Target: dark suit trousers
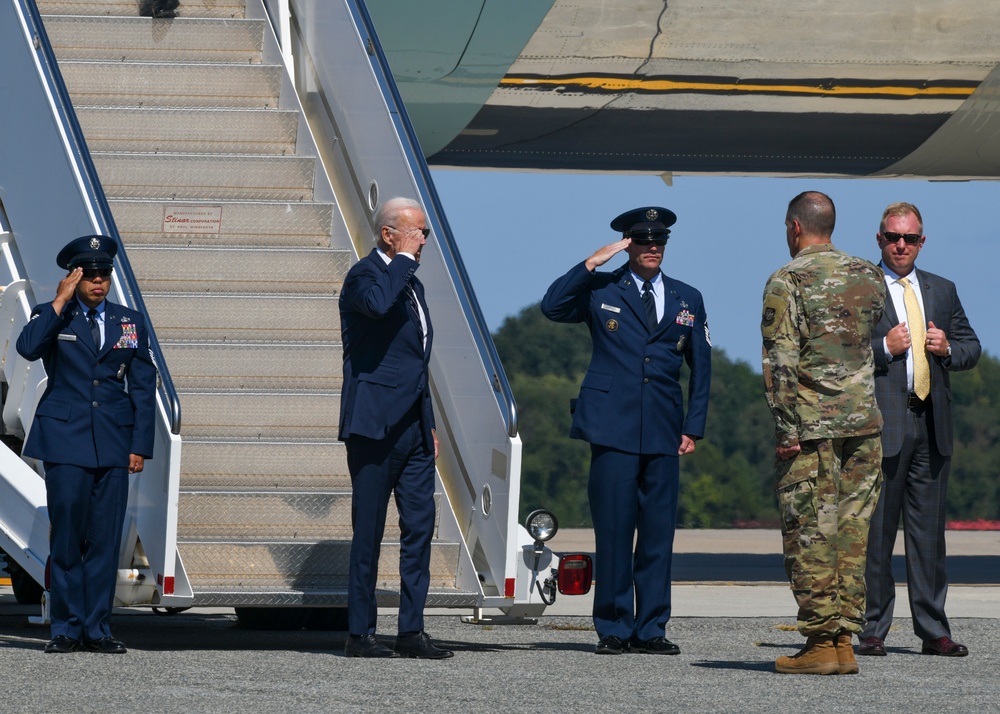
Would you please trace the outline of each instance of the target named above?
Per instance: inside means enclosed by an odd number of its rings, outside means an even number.
[[[423,611],[428,592],[430,555],[435,519],[435,479],[434,454],[426,448],[418,410],[411,410],[410,416],[384,439],[377,440],[356,436],[349,437],[346,442],[349,468],[352,481],[352,523],[353,529],[348,590],[348,614],[350,635],[374,634],[377,622],[376,588],[379,557],[390,493],[394,492],[401,527],[399,567],[401,585],[398,624],[400,634],[423,631]]]
[[[884,479],[880,498],[871,521],[866,572],[867,597],[866,624],[862,637],[876,636],[885,640],[892,621],[895,597],[895,583],[891,568],[891,558],[901,516],[903,521],[908,594],[915,634],[924,641],[950,635],[950,628],[944,611],[947,592],[945,561],[945,507],[950,458],[939,454],[934,443],[932,409],[926,408],[918,411],[908,410],[902,418],[906,419],[903,442],[899,454],[882,460]]]
[[[79,640],[89,641],[111,636],[110,617],[113,607],[121,536],[128,495],[128,473],[125,467],[95,469],[45,462],[45,477],[50,530],[50,605],[52,638],[63,635]]]
[[[596,542],[595,585],[593,618],[598,637],[616,636],[626,641],[633,636],[641,641],[663,636],[671,611],[671,566],[679,487],[679,458],[674,455],[637,455],[593,445],[589,484],[589,497]]]

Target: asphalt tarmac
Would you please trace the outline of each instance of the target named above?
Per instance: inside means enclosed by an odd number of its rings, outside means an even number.
[[[627,710],[664,712],[995,711],[1000,707],[1000,585],[961,585],[950,589],[949,610],[954,637],[969,646],[970,657],[953,659],[921,655],[905,609],[905,591],[901,588],[886,658],[859,658],[859,676],[793,676],[774,673],[774,658],[797,651],[803,640],[794,628],[794,604],[786,584],[761,580],[727,582],[724,567],[709,580],[680,582],[674,588],[674,612],[666,635],[682,648],[679,656],[640,655],[594,656],[596,638],[589,615],[589,597],[559,599],[536,624],[510,626],[462,624],[459,611],[431,611],[426,627],[437,642],[456,651],[453,659],[441,661],[348,659],[342,656],[345,634],[330,631],[263,632],[240,629],[231,610],[195,609],[167,617],[142,609],[118,610],[113,623],[115,634],[130,647],[124,656],[90,654],[47,655],[42,652],[49,628],[29,625],[26,617],[35,609],[15,604],[9,589],[0,589],[0,672],[4,672],[0,712],[208,712],[287,711],[526,712]],[[391,646],[396,622],[389,611],[380,620],[380,636]],[[706,531],[695,550],[723,550]],[[979,557],[992,558],[993,539],[982,537]],[[755,553],[728,553],[736,562]],[[744,536],[742,549],[758,549]],[[679,557],[691,549],[678,542]]]

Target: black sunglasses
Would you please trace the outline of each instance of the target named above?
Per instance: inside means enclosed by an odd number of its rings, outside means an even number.
[[[881,234],[889,243],[896,243],[901,238],[909,245],[914,245],[918,243],[921,237],[921,234],[907,233],[906,234],[886,231]]]
[[[112,272],[111,268],[98,268],[94,269],[83,269],[82,275],[83,279],[91,280],[97,277],[105,278],[109,278]]]
[[[638,237],[632,238],[632,243],[641,246],[646,246],[655,245],[659,247],[664,247],[667,243],[668,239],[665,235],[658,237]]]

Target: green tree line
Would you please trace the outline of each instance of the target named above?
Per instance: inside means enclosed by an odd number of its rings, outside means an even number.
[[[521,497],[521,517],[539,506],[551,509],[564,527],[591,526],[587,492],[589,444],[568,437],[570,422],[569,401],[576,397],[591,354],[590,336],[585,325],[554,324],[543,317],[537,303],[506,319],[494,337],[518,405],[520,435],[523,442]],[[710,528],[778,526],[773,485],[773,423],[765,402],[759,366],[729,359],[722,349],[713,350],[713,372],[706,438],[699,442],[695,453],[682,459],[679,524],[683,527]],[[949,485],[947,512],[949,520],[1000,520],[1000,421],[1000,361],[985,354],[975,370],[952,374],[956,445]]]

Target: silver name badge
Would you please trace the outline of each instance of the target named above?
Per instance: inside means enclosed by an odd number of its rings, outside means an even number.
[[[601,308],[608,311],[615,313],[621,313],[621,308],[602,303]]]
[[[61,341],[67,341],[74,342],[78,340],[76,335],[60,333],[57,339]]]

